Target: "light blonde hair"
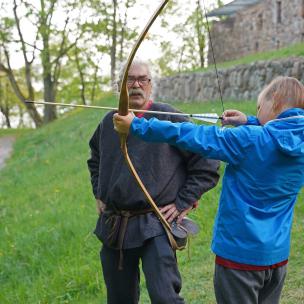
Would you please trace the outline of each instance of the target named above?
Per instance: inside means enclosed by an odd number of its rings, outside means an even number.
[[[302,83],[295,78],[291,77],[281,76],[274,79],[260,94],[259,99],[272,102],[273,104],[273,111],[278,112],[285,108],[304,108],[304,87]]]

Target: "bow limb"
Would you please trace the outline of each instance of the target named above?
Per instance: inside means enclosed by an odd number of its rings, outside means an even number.
[[[162,2],[152,16],[142,32],[136,42],[128,58],[123,75],[122,80],[120,91],[119,109],[118,111],[120,115],[126,115],[128,114],[129,104],[129,98],[127,84],[128,71],[129,71],[131,65],[137,51],[140,45],[144,39],[148,32],[150,28],[163,9],[169,1],[170,0],[163,0]]]
[[[144,39],[148,31],[169,0],[163,0],[162,2],[152,16],[139,37],[134,46],[128,58],[123,75],[122,80],[120,91],[119,105],[118,112],[121,115],[127,115],[129,111],[129,97],[127,85],[127,79],[129,70],[136,53],[140,45]],[[119,135],[120,139],[120,143],[121,149],[130,170],[137,182],[141,189],[144,193],[146,198],[166,230],[166,231],[172,246],[173,239],[170,236],[171,228],[169,224],[163,216],[139,177],[129,157],[126,143],[127,139],[127,135],[120,133]]]

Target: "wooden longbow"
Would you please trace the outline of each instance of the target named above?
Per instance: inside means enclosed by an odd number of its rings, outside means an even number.
[[[127,60],[121,82],[119,102],[118,113],[123,116],[129,114],[129,97],[127,83],[127,79],[129,70],[132,64],[132,62],[138,49],[148,32],[148,31],[163,9],[170,0],[163,0],[148,22],[144,29],[137,40]],[[129,156],[127,146],[127,134],[119,133],[120,141],[120,147],[129,168],[136,181],[143,192],[148,202],[151,206],[162,224],[166,232],[169,239],[171,245],[174,250],[178,249],[182,249],[186,246],[178,246],[172,234],[171,226],[163,216],[162,214],[141,180]]]

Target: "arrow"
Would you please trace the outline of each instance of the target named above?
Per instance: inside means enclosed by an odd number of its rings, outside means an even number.
[[[165,115],[171,115],[188,117],[199,120],[211,123],[217,124],[218,120],[224,119],[222,117],[215,113],[190,114],[186,113],[166,112],[161,111],[145,110],[133,109],[129,109],[130,112],[139,113],[147,113]],[[112,107],[101,106],[83,105],[74,104],[58,103],[53,102],[33,101],[27,100],[24,102],[29,103],[44,105],[48,105],[63,106],[79,108],[103,109],[106,110],[118,110],[118,108]]]

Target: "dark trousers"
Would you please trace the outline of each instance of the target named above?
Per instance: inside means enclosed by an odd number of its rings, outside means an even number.
[[[218,304],[278,304],[286,275],[287,265],[276,268],[263,271],[247,271],[230,269],[217,264],[215,265],[214,280],[214,286],[216,298]]]
[[[184,304],[184,300],[179,294],[181,287],[181,278],[178,270],[176,258],[174,252],[170,246],[166,236],[163,235],[147,240],[144,246],[137,248],[123,250],[123,269],[118,271],[119,255],[119,250],[111,249],[104,245],[101,251],[101,260],[104,278],[107,289],[107,304],[137,304],[139,301],[139,283],[140,279],[139,262],[141,260],[147,288],[152,304]]]

